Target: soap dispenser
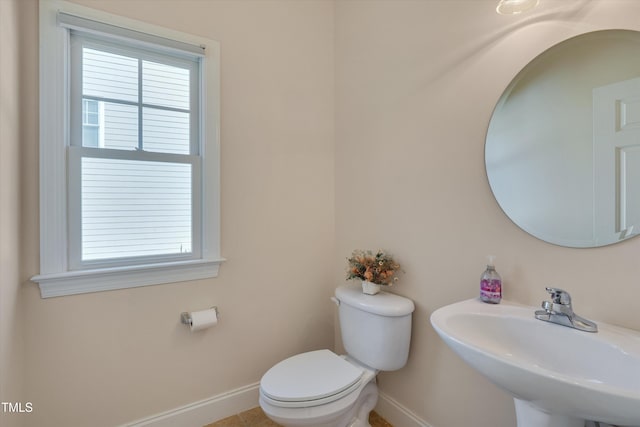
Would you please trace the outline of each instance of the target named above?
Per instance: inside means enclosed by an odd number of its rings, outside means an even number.
[[[487,267],[481,277],[480,286],[480,298],[483,302],[495,304],[501,303],[502,295],[502,282],[500,276],[495,269],[494,262],[494,256],[489,256]]]

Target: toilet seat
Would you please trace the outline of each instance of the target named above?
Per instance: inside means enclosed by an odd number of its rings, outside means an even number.
[[[293,356],[275,365],[262,377],[260,388],[262,397],[271,404],[275,406],[291,408],[308,407],[323,405],[340,399],[352,393],[360,387],[365,370],[347,361],[343,358],[328,350],[318,350]]]

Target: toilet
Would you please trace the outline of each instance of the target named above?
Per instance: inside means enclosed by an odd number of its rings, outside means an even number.
[[[310,426],[317,427],[370,427],[368,420],[370,411],[375,407],[378,397],[376,378],[377,372],[398,370],[406,364],[409,351],[411,331],[411,321],[414,305],[410,299],[386,292],[370,295],[363,294],[360,288],[343,286],[336,289],[334,300],[338,306],[340,327],[346,355],[338,355],[327,349],[302,353],[283,360],[267,371],[261,379],[259,401],[262,410],[273,421],[286,427]]]

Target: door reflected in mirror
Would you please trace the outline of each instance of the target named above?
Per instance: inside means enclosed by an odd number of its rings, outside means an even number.
[[[511,220],[528,233],[547,242],[568,247],[596,247],[614,243],[640,234],[640,32],[625,30],[605,30],[580,35],[555,45],[534,59],[514,78],[501,97],[493,113],[488,129],[485,148],[485,160],[488,179],[496,200]]]

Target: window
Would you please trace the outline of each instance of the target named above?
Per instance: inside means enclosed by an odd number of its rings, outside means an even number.
[[[172,54],[151,52],[115,42],[103,40],[72,30],[70,36],[70,94],[71,125],[69,155],[69,180],[70,220],[69,260],[71,269],[82,269],[88,266],[132,264],[142,260],[199,258],[198,231],[200,227],[199,199],[192,197],[200,180],[199,154],[199,58],[181,58]],[[74,117],[82,117],[82,123],[74,126]]]
[[[64,2],[41,0],[41,274],[31,279],[39,283],[43,297],[173,282],[216,276],[221,259],[219,249],[218,68],[218,46],[215,42],[147,25]]]
[[[104,113],[100,111],[103,104],[95,100],[87,99],[82,99],[82,142],[85,147],[104,147],[104,136],[100,139],[100,128],[101,130],[100,122],[104,117]],[[102,128],[105,127],[103,123]]]

